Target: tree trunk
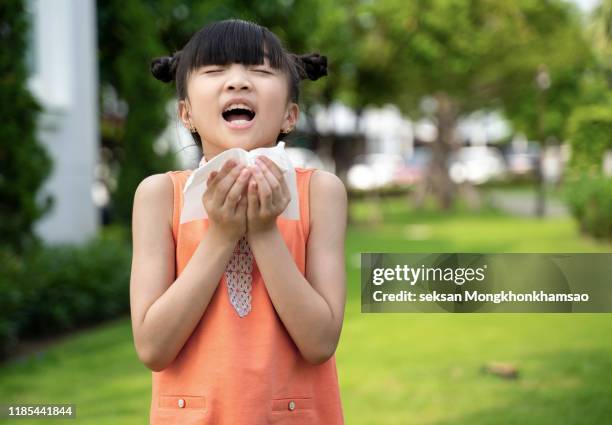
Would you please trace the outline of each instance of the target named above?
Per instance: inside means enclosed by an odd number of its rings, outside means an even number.
[[[545,111],[546,97],[546,91],[541,89],[538,93],[537,135],[540,147],[536,167],[536,198],[535,213],[536,217],[542,218],[545,216],[546,204],[546,185],[543,166],[545,152],[546,150],[546,138],[544,133],[543,120]]]
[[[435,114],[437,122],[438,135],[432,147],[432,162],[428,174],[430,181],[430,186],[436,198],[441,209],[448,210],[453,207],[456,191],[456,187],[449,174],[449,159],[450,155],[458,146],[455,133],[457,123],[458,111],[457,105],[445,93],[441,93],[435,96],[438,104]]]
[[[536,217],[541,218],[545,216],[546,212],[546,182],[544,177],[543,164],[543,156],[542,152],[539,153],[536,169],[536,190],[535,215]]]

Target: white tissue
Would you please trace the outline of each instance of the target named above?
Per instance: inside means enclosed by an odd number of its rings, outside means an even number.
[[[180,220],[180,224],[195,220],[207,218],[208,216],[202,202],[202,197],[206,190],[208,177],[211,172],[220,170],[227,160],[231,158],[237,162],[246,166],[255,165],[255,159],[259,156],[265,156],[271,159],[282,171],[291,195],[291,200],[280,216],[290,220],[299,220],[299,200],[295,170],[284,148],[286,142],[281,141],[273,148],[258,148],[248,151],[241,148],[231,148],[217,155],[193,172],[187,181],[183,190],[184,200]]]

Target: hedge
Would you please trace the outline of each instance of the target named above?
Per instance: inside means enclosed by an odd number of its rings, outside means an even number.
[[[571,156],[569,164],[570,172],[575,176],[579,174],[600,175],[602,170],[603,157],[606,150],[612,150],[612,105],[593,105],[591,106],[577,108],[572,114],[568,123],[568,133],[571,150]]]
[[[570,138],[571,154],[567,176],[565,192],[566,198],[572,214],[578,221],[582,231],[600,239],[612,239],[612,178],[604,175],[602,170],[604,153],[608,150],[612,150],[612,107],[608,105],[596,105],[585,107],[577,108],[570,118],[568,132]]]
[[[99,322],[129,312],[129,288],[131,252],[128,244],[113,240],[94,239],[82,246],[59,244],[39,248],[22,257],[5,248],[0,248],[0,296],[0,326],[1,358],[6,358],[15,348],[20,339],[29,339],[61,333]]]

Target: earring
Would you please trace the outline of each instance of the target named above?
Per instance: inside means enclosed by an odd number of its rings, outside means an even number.
[[[197,131],[195,127],[191,122],[190,120],[189,125],[189,131],[192,133],[198,132]]]

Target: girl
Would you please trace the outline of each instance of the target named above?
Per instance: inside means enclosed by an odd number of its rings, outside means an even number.
[[[333,174],[316,169],[296,168],[301,220],[286,220],[279,216],[289,203],[289,191],[280,169],[269,158],[261,157],[257,166],[244,167],[227,161],[217,174],[211,174],[202,199],[208,218],[179,224],[184,184],[193,170],[173,171],[144,178],[135,192],[133,216],[133,255],[130,296],[134,342],[139,359],[153,371],[150,424],[343,424],[343,418],[334,353],[340,336],[346,298],[344,256],[347,198],[343,183]],[[298,99],[300,78],[315,80],[326,74],[326,58],[317,54],[299,56],[286,52],[278,38],[269,30],[254,23],[240,20],[227,20],[207,25],[195,34],[179,53],[152,61],[152,75],[165,82],[176,81],[180,117],[203,152],[201,165],[225,150],[238,146],[246,150],[272,146],[294,127],[299,115]]]

